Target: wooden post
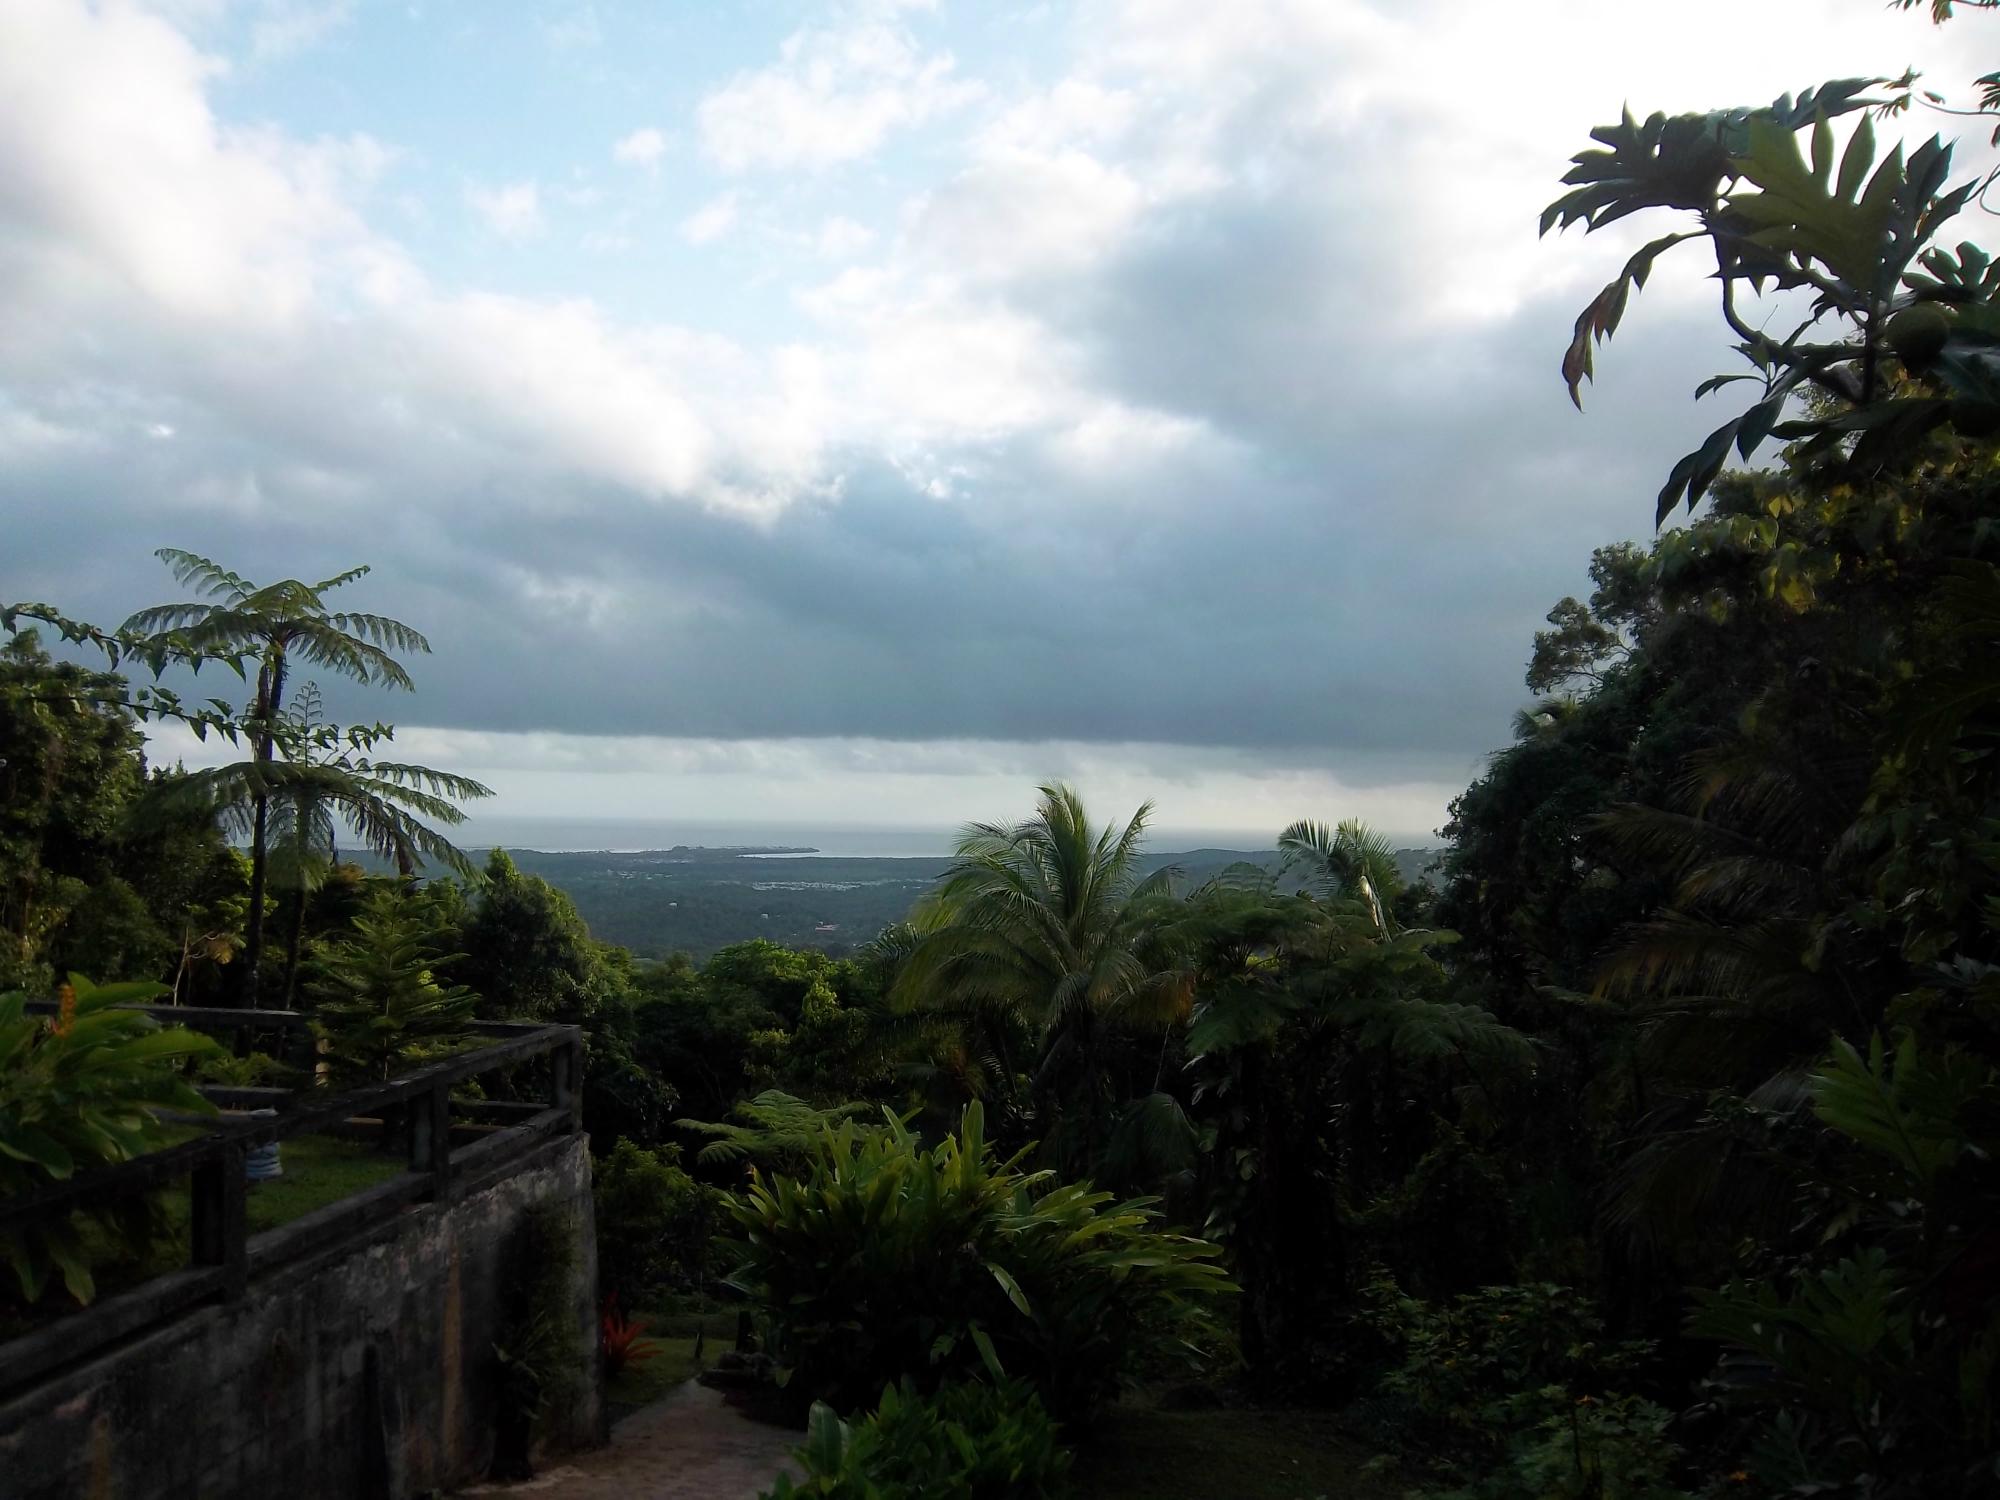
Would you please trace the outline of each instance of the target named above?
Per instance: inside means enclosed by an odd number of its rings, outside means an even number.
[[[441,1079],[434,1083],[428,1093],[409,1100],[410,1167],[412,1171],[427,1173],[431,1178],[430,1195],[437,1202],[448,1202],[451,1196],[450,1167],[450,1083]]]
[[[582,1041],[580,1033],[574,1033],[552,1052],[552,1107],[570,1112],[569,1131],[575,1132],[581,1129],[581,1083],[583,1068]]]
[[[235,1141],[224,1143],[216,1153],[195,1167],[190,1174],[192,1260],[196,1266],[223,1268],[224,1272],[223,1300],[238,1301],[245,1289],[247,1264],[246,1249],[247,1221],[243,1146]]]

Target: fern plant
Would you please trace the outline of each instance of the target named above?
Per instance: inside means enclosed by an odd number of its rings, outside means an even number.
[[[1878,1034],[1865,1053],[1839,1040],[1808,1084],[1813,1109],[1839,1149],[1832,1172],[1808,1192],[1826,1249],[1780,1274],[1734,1280],[1717,1291],[1699,1293],[1690,1331],[1727,1347],[1713,1389],[1720,1404],[1782,1414],[1783,1424],[1757,1423],[1750,1459],[1759,1479],[1776,1487],[1863,1485],[1880,1494],[1972,1494],[2000,1473],[2000,1424],[1994,1412],[1995,1376],[2000,1370],[2000,1296],[1994,1292],[1995,1203],[2000,1197],[2000,1069],[1955,1048],[1926,1049],[1906,1033],[1892,1051]]]
[[[868,1113],[867,1104],[851,1103],[822,1108],[783,1091],[771,1089],[736,1104],[731,1112],[735,1120],[718,1122],[684,1120],[677,1122],[681,1129],[710,1138],[697,1154],[697,1162],[708,1167],[748,1164],[766,1169],[799,1169],[809,1159],[827,1129]]]

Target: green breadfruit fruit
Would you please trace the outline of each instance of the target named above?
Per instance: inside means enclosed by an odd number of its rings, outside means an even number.
[[[1951,321],[1945,309],[1934,302],[1920,302],[1892,316],[1885,329],[1886,341],[1907,367],[1917,370],[1927,367],[1941,351],[1951,331]]]

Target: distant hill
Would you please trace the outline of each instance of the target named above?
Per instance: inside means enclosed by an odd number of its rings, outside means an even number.
[[[680,950],[702,960],[720,947],[757,937],[840,955],[870,940],[885,927],[901,919],[951,863],[947,857],[903,858],[825,856],[781,849],[679,847],[667,850],[619,853],[508,850],[517,865],[569,894],[594,935],[646,958],[661,958]],[[1151,854],[1141,861],[1145,871],[1178,864],[1188,885],[1200,884],[1231,864],[1248,861],[1275,870],[1276,853],[1208,848]],[[1398,850],[1397,863],[1406,880],[1413,880],[1437,860],[1438,850]]]

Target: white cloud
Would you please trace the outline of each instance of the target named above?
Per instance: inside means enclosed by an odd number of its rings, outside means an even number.
[[[148,445],[200,466],[214,445],[287,455],[289,479],[242,455],[224,466],[175,470],[188,504],[246,514],[280,503],[303,464],[342,474],[368,504],[421,484],[455,486],[480,473],[544,476],[552,493],[601,484],[653,503],[683,502],[766,519],[800,495],[823,493],[827,408],[813,361],[783,349],[751,354],[730,341],[659,323],[619,323],[591,302],[441,292],[398,242],[371,226],[355,205],[395,158],[367,138],[300,143],[271,130],[234,131],[217,124],[205,95],[220,67],[159,18],[125,8],[98,10],[77,0],[50,0],[32,11],[0,7],[0,285],[1,445],[50,453],[66,433],[143,429],[135,410],[185,409],[172,425],[206,441]],[[532,181],[467,193],[496,232],[521,235],[540,227],[542,202]],[[592,246],[616,250],[622,228]]]
[[[275,60],[289,57],[314,47],[351,18],[354,8],[353,0],[261,0],[251,32],[251,55],[260,60]]]
[[[493,187],[468,186],[465,193],[466,201],[494,233],[508,239],[525,239],[541,234],[546,227],[541,208],[539,189],[534,181],[521,181]]]
[[[905,30],[881,21],[865,21],[842,29],[805,29],[785,39],[777,62],[763,69],[741,73],[700,100],[696,113],[703,149],[722,169],[739,172],[753,168],[823,167],[871,155],[893,132],[919,125],[970,102],[983,92],[977,84],[959,78],[951,55],[925,53]]]
[[[668,142],[666,136],[658,128],[647,127],[637,129],[615,142],[612,149],[613,158],[620,163],[653,169],[665,154]]]
[[[814,238],[814,248],[821,257],[834,260],[850,259],[873,245],[876,236],[871,229],[844,215],[834,215],[823,220]]]
[[[1155,800],[1153,848],[1184,849],[1187,836],[1223,835],[1240,847],[1269,848],[1280,830],[1301,816],[1358,816],[1392,838],[1426,846],[1462,781],[1405,776],[1363,781],[1305,760],[1156,743],[965,739],[906,741],[857,737],[719,739],[660,736],[495,732],[402,725],[394,748],[413,762],[447,765],[496,789],[495,799],[474,806],[462,843],[524,816],[633,820],[634,810],[699,809],[706,820],[740,819],[823,828],[849,823],[919,829],[942,841],[970,820],[1007,821],[1024,813],[1036,781],[1055,777],[1076,785],[1098,818],[1124,818],[1143,801]],[[171,725],[150,731],[153,758],[195,767],[221,763],[230,753]],[[561,583],[540,586],[567,619],[593,606],[587,585],[567,596]]]
[[[594,6],[588,3],[573,7],[563,14],[543,24],[542,31],[550,45],[560,50],[572,50],[598,47],[603,41],[602,26]]]
[[[731,191],[720,194],[703,205],[682,222],[681,234],[690,244],[701,245],[710,243],[726,235],[737,223],[740,205],[738,193]]]
[[[739,234],[757,254],[708,258],[682,288],[690,323],[742,315],[751,343],[634,312],[628,268],[592,261],[661,226],[587,203],[585,176],[486,187],[501,226],[525,231],[548,209],[566,233],[511,274],[605,295],[504,295],[431,274],[414,247],[473,224],[398,212],[423,175],[380,143],[230,126],[210,105],[225,66],[149,10],[77,0],[0,1],[0,442],[33,543],[0,554],[0,592],[123,601],[134,578],[104,563],[102,535],[244,547],[247,568],[346,563],[361,537],[397,612],[466,632],[460,654],[425,681],[425,703],[463,723],[929,737],[910,755],[953,762],[935,735],[1292,736],[1286,743],[1464,746],[1469,714],[1502,735],[1521,645],[1597,540],[1644,524],[1643,480],[1702,419],[1676,405],[1718,341],[1658,279],[1620,337],[1620,378],[1576,427],[1549,369],[1576,300],[1617,244],[1536,244],[1532,216],[1588,125],[1613,113],[1605,57],[1638,108],[1745,100],[1908,55],[1934,68],[1950,41],[1865,3],[1808,39],[1741,0],[1688,0],[1744,29],[1742,55],[1705,49],[1699,25],[1634,44],[1620,8],[1557,2],[1087,6],[1049,22],[1048,46],[983,92],[885,10],[793,39],[771,68],[731,80],[703,105],[701,148],[729,171],[858,160],[922,121],[925,148],[832,181],[760,183],[702,205],[687,227]],[[886,741],[793,762],[769,739],[758,762],[882,804],[899,797]],[[1106,780],[1114,803],[1184,773],[1258,807],[1240,766],[1147,760],[1144,784]],[[1006,767],[952,818],[1014,810],[1026,777],[1067,764],[1047,744]],[[1274,812],[1375,813],[1351,777],[1272,793]],[[701,301],[740,259],[770,295]],[[555,656],[555,620],[618,648]],[[686,780],[623,783],[618,796],[702,797]],[[563,147],[603,165],[609,131],[591,124]],[[1533,76],[1548,86],[1495,103],[1490,78]],[[631,641],[647,650],[647,693],[628,691]],[[406,161],[454,171],[420,138]],[[1242,597],[1286,598],[1286,610],[1241,610]]]

